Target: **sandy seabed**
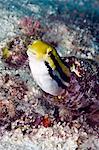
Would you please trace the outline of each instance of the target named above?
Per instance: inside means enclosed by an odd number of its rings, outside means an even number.
[[[75,31],[71,30],[62,23],[58,22],[55,22],[51,29],[52,32],[48,31],[43,35],[42,39],[46,40],[51,43],[55,42],[54,44],[58,43],[57,48],[61,56],[68,56],[66,60],[70,61],[71,65],[78,63],[78,68],[81,67],[80,71],[84,70],[86,72],[82,75],[81,82],[78,78],[77,82],[71,83],[71,89],[70,94],[67,95],[66,108],[64,108],[61,101],[57,105],[57,103],[52,97],[47,95],[43,92],[38,87],[33,80],[31,74],[28,64],[28,60],[26,55],[23,56],[26,57],[26,61],[22,64],[21,68],[15,64],[14,69],[9,62],[5,62],[2,58],[2,49],[0,52],[0,110],[0,150],[39,150],[89,150],[98,150],[99,148],[98,128],[99,124],[99,112],[98,85],[98,62],[97,64],[98,59],[95,55],[95,52],[98,46],[93,46],[93,38],[90,38],[89,33],[88,34],[82,30],[78,29]],[[17,36],[19,41],[24,39],[21,32],[18,27],[18,23],[19,19],[16,15],[5,10],[4,11],[0,10],[0,39],[1,41],[0,46],[1,50],[6,44],[14,40],[14,45],[17,40]],[[80,45],[80,43],[74,43],[80,40],[75,38],[80,36],[87,41],[87,46]],[[75,89],[72,95],[72,84],[75,84]],[[85,50],[85,53],[82,53],[79,49]],[[85,88],[85,92],[81,91],[81,88]],[[87,77],[92,80],[88,83]],[[65,51],[60,51],[64,48]],[[97,85],[97,89],[96,90],[95,85]],[[93,55],[96,60],[93,59]],[[82,70],[82,64],[84,65]],[[74,56],[72,59],[72,55]],[[20,49],[20,43],[19,46]]]

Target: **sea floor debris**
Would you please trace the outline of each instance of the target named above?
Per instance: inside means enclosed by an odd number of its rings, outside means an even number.
[[[98,47],[94,45],[94,38],[89,30],[86,30],[78,28],[75,30],[68,27],[64,23],[59,21],[55,21],[51,24],[42,28],[38,22],[35,23],[35,20],[29,24],[26,22],[28,18],[24,17],[21,23],[21,27],[25,24],[25,28],[21,29],[19,34],[9,39],[2,45],[3,42],[0,43],[0,82],[0,150],[21,149],[30,150],[46,150],[44,149],[53,150],[51,149],[60,150],[85,150],[90,149],[95,150],[99,149],[99,141],[98,137],[99,123],[99,93],[98,95],[99,87],[99,71],[98,54],[96,60],[96,51]],[[72,69],[72,75],[69,88],[67,88],[66,95],[62,97],[54,97],[43,92],[35,83],[33,79],[29,68],[27,56],[26,54],[27,46],[31,41],[40,38],[50,43],[55,46],[63,59],[69,64]],[[37,30],[34,31],[33,25],[37,26]]]
[[[77,149],[75,148],[84,149],[91,148],[95,149],[95,150],[99,148],[97,134],[98,136],[99,118],[99,101],[98,103],[99,98],[98,91],[99,87],[98,78],[98,70],[99,68],[98,63],[92,60],[83,59],[79,59],[75,57],[68,57],[64,60],[69,63],[70,67],[74,66],[74,72],[71,78],[70,86],[67,90],[65,97],[56,98],[46,94],[37,87],[34,82],[31,76],[30,70],[28,64],[27,59],[22,66],[20,72],[20,67],[12,68],[14,67],[5,63],[2,59],[0,65],[4,64],[4,69],[0,70],[0,126],[1,146],[1,150],[4,143],[7,142],[6,144],[10,145],[13,150],[14,145],[10,143],[15,143],[21,149],[25,148],[27,150],[28,148],[27,142],[29,142],[31,149],[47,149],[52,150],[53,148],[62,149]],[[21,75],[22,69],[25,71]],[[92,141],[91,145],[88,144]],[[30,83],[33,82],[33,84]]]

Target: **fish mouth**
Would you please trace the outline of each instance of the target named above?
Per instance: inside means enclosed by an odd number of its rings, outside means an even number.
[[[27,54],[32,54],[30,55],[36,56],[36,54],[30,49],[28,49],[27,52]]]
[[[37,55],[29,50],[27,50],[27,54],[29,59],[30,60],[34,59],[36,56]]]

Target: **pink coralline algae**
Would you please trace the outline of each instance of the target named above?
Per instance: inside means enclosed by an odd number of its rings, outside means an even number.
[[[16,67],[14,68],[20,67],[24,64],[27,59],[26,51],[27,49],[26,42],[24,45],[24,40],[23,40],[19,37],[15,37],[15,38],[8,42],[7,45],[3,48],[2,49],[2,60],[3,58],[5,62],[11,67]]]
[[[34,21],[32,17],[25,17],[21,19],[20,18],[19,24],[20,28],[21,28],[23,33],[30,36],[35,34],[39,31],[40,27],[41,26],[39,21],[37,20]]]

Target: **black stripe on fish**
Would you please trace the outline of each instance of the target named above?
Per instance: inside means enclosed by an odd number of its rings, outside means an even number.
[[[61,68],[58,62],[55,57],[51,52],[50,55],[50,56],[54,63],[56,67],[56,69],[59,73],[61,78],[66,82],[69,82],[70,80],[71,79],[67,76],[66,75]],[[61,58],[60,57],[60,59],[61,59]]]
[[[58,77],[58,76],[54,74],[54,72],[50,66],[49,66],[48,62],[45,61],[45,65],[47,66],[48,70],[49,73],[52,78],[53,79],[57,82],[58,86],[64,89],[66,89],[66,87]]]

